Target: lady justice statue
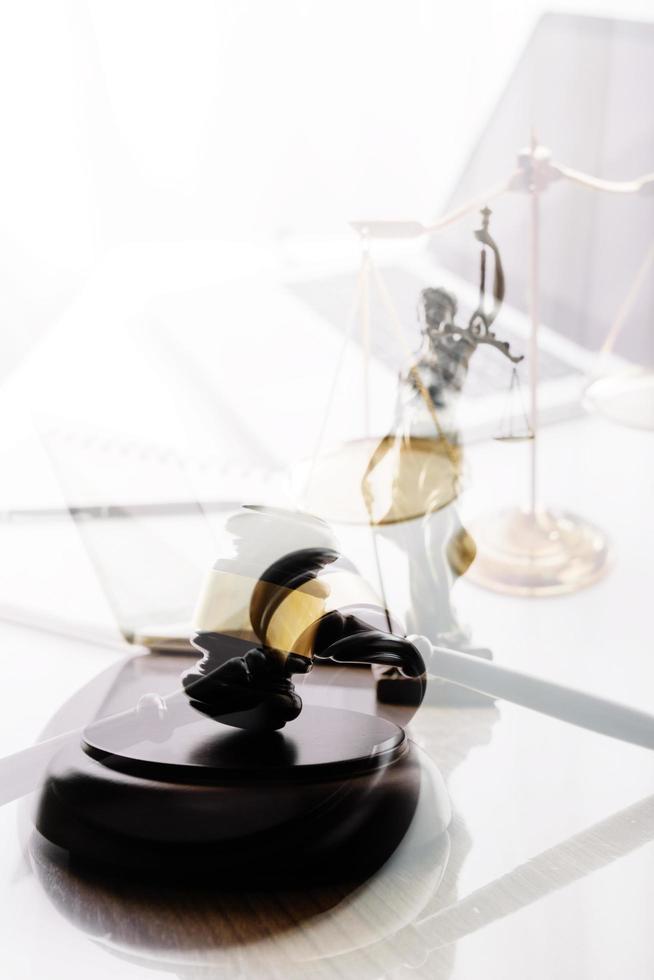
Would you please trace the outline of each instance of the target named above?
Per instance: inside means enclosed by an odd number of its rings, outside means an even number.
[[[509,344],[495,336],[492,327],[503,303],[505,282],[498,248],[489,231],[490,209],[483,208],[481,226],[473,233],[481,246],[478,305],[464,326],[458,320],[457,298],[443,288],[426,288],[420,293],[419,304],[422,338],[418,354],[407,352],[406,367],[399,377],[392,424],[382,439],[367,437],[346,442],[333,451],[314,458],[304,500],[304,509],[330,522],[340,538],[350,533],[349,528],[368,526],[371,530],[380,586],[382,603],[402,617],[407,633],[427,634],[434,643],[470,650],[468,637],[457,621],[450,595],[455,579],[464,573],[475,557],[475,544],[459,520],[456,503],[461,489],[463,462],[456,410],[473,355],[482,344],[492,347],[514,364],[523,358],[510,353]],[[406,576],[395,574],[386,583],[382,561],[390,550],[408,570]],[[489,253],[494,263],[491,286],[488,265]],[[391,305],[380,284],[381,298]],[[389,548],[379,549],[381,542],[391,543]]]
[[[490,345],[515,364],[523,359],[511,353],[508,343],[497,338],[491,327],[499,312],[504,297],[505,283],[499,250],[488,229],[491,211],[484,207],[481,227],[474,232],[481,245],[479,303],[465,327],[457,322],[457,299],[443,288],[425,288],[421,294],[422,344],[414,363],[400,376],[393,431],[379,442],[370,457],[360,486],[374,533],[392,541],[406,554],[409,571],[410,606],[405,613],[407,631],[425,634],[438,643],[466,648],[469,639],[458,623],[449,597],[455,579],[465,572],[475,557],[475,544],[461,524],[455,507],[460,488],[463,461],[456,418],[456,404],[465,384],[471,358],[481,345]],[[487,251],[494,256],[492,300],[487,302]]]

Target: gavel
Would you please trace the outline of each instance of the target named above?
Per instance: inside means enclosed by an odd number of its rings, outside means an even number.
[[[200,662],[182,675],[183,686],[194,707],[225,723],[252,730],[278,729],[298,717],[303,703],[292,682],[293,674],[306,674],[315,663],[331,661],[342,664],[379,664],[398,668],[404,675],[421,680],[424,694],[425,666],[420,651],[403,637],[400,624],[383,610],[352,564],[331,547],[314,547],[295,550],[273,562],[255,582],[219,567],[210,575],[200,607],[192,644],[204,654]],[[225,599],[251,589],[248,625],[260,642],[241,656],[225,658],[231,647],[225,624]],[[352,591],[361,598],[356,601],[342,594]]]
[[[209,575],[196,615],[196,632],[191,643],[204,654],[199,664],[182,675],[183,687],[195,708],[236,727],[279,729],[299,716],[303,704],[292,683],[292,675],[306,673],[314,664],[332,660],[337,663],[378,664],[395,667],[408,677],[421,679],[423,695],[429,677],[439,678],[495,698],[506,700],[581,727],[648,748],[654,748],[654,717],[646,712],[432,643],[427,636],[405,635],[399,620],[383,608],[370,586],[359,576],[354,565],[336,550],[326,525],[308,515],[253,509],[248,537],[261,541],[256,520],[276,530],[273,536],[283,542],[289,521],[303,528],[307,536],[323,533],[325,543],[293,549],[274,560],[253,580],[247,559],[219,560]],[[242,637],[250,632],[260,641],[242,656],[224,659],[228,634]]]
[[[303,705],[291,678],[325,661],[393,666],[408,677],[419,678],[423,694],[431,676],[497,699],[503,699],[597,733],[650,749],[654,748],[654,718],[650,713],[432,643],[427,636],[405,635],[400,621],[387,611],[351,562],[341,555],[326,523],[306,515],[270,509],[244,508],[232,519],[238,527],[236,555],[218,561],[210,572],[197,611],[193,645],[203,654],[200,662],[182,675],[182,689],[164,697],[157,694],[144,695],[131,710],[90,723],[83,732],[69,732],[29,747],[0,760],[0,805],[37,787],[50,760],[61,745],[80,734],[91,753],[95,739],[104,739],[109,733],[117,746],[137,741],[143,728],[154,739],[166,739],[193,718],[183,704],[228,726],[258,732],[279,730],[299,717]]]

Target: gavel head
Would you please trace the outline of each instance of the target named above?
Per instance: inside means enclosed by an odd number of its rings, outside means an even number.
[[[196,708],[226,723],[253,729],[277,729],[298,716],[303,705],[290,679],[294,673],[306,673],[316,661],[332,660],[341,663],[377,663],[396,668],[408,676],[423,677],[425,667],[418,651],[406,640],[401,624],[388,612],[354,566],[340,554],[331,531],[323,521],[306,514],[269,508],[244,508],[227,523],[232,537],[233,555],[217,560],[209,574],[196,611],[193,644],[204,655],[199,663],[183,675],[183,685]]]

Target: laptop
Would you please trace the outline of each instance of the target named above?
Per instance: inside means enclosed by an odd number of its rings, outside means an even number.
[[[531,134],[550,149],[555,160],[592,175],[623,181],[654,170],[654,134],[647,102],[654,65],[654,24],[556,13],[542,16],[441,212],[447,214],[506,179],[515,170],[517,153],[529,143]],[[541,196],[539,376],[540,423],[558,421],[582,412],[582,390],[598,364],[598,355],[654,236],[654,198],[593,192],[565,181],[558,181]],[[420,340],[416,310],[420,291],[426,286],[445,286],[457,295],[462,324],[477,305],[479,250],[472,233],[480,224],[475,212],[431,236],[422,251],[402,249],[403,258],[386,259],[380,269],[415,350]],[[506,302],[492,329],[516,351],[527,355],[518,370],[523,390],[527,387],[529,368],[529,195],[512,191],[492,203],[491,232],[501,251],[507,284]],[[491,435],[505,413],[511,366],[495,351],[481,348],[473,357],[460,404],[458,421],[464,441]],[[629,362],[654,363],[654,332],[649,327],[648,313],[654,299],[654,277],[640,291],[629,321],[602,367],[620,368]],[[356,272],[340,271],[334,275],[293,282],[288,286],[310,309],[334,325],[341,324],[356,286]],[[372,302],[371,356],[397,368],[397,351],[384,326],[384,312]],[[393,218],[387,215],[366,215],[371,219]]]

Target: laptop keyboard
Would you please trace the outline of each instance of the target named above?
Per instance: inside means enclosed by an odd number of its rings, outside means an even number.
[[[357,282],[356,275],[339,275],[303,282],[287,283],[287,288],[316,313],[345,332],[348,325],[347,319],[354,299]],[[409,272],[399,267],[387,267],[380,270],[405,329],[405,337],[412,351],[417,351],[422,341],[417,311],[418,297],[425,283]],[[481,346],[471,360],[464,390],[465,397],[478,398],[507,389],[510,382],[513,364],[495,348]],[[375,290],[371,288],[370,303],[371,331],[371,354],[396,372],[406,366],[406,356],[388,319],[388,314]],[[574,366],[541,347],[539,358],[539,378],[542,383],[579,373]],[[501,313],[494,327],[499,338],[510,343],[512,353],[526,355],[517,367],[521,384],[528,384],[528,342],[502,325]],[[458,318],[461,323],[467,322],[471,311],[460,306]],[[353,343],[360,343],[360,337],[356,328],[352,335]]]

